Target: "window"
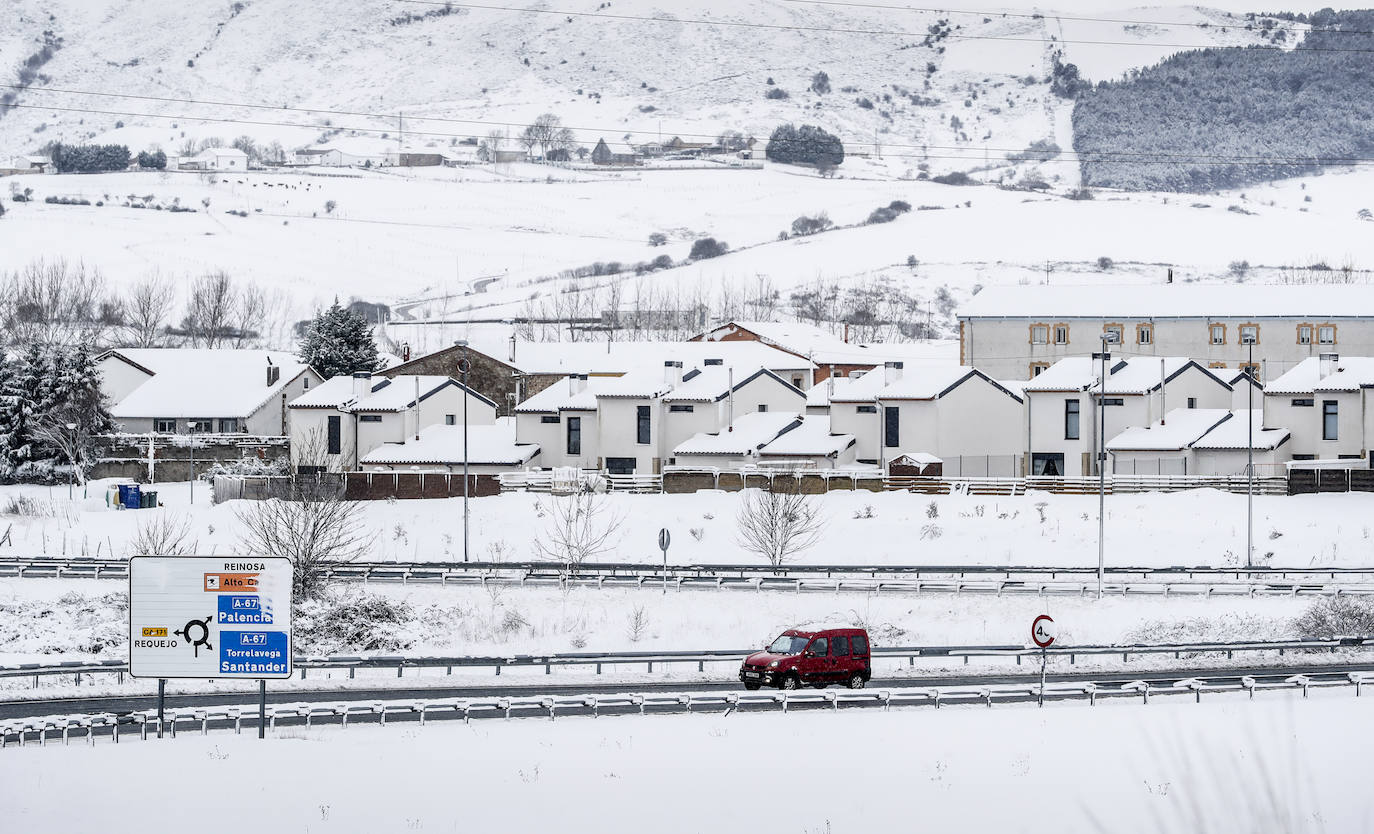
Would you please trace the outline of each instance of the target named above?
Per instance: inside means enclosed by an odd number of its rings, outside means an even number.
[[[310,384],[310,380],[308,376],[302,377],[303,390],[309,390]]]
[[[540,420],[541,424],[558,424],[561,418],[557,415],[541,415]]]
[[[581,455],[582,446],[581,442],[580,417],[570,417],[567,420],[566,454],[571,455]]]
[[[872,405],[860,405],[856,407],[856,413],[876,414],[877,410],[876,406]]]
[[[1124,398],[1113,398],[1109,397],[1102,400],[1104,407],[1120,406],[1124,406]]]
[[[456,415],[452,414],[445,414],[445,425],[450,426],[456,425]]]
[[[1314,399],[1308,398],[1295,398],[1291,400],[1291,407],[1314,407]]]
[[[817,638],[811,642],[808,652],[819,657],[827,656],[829,649],[829,642],[827,638]]]
[[[1325,400],[1323,404],[1323,440],[1338,440],[1338,405],[1337,401]]]
[[[803,384],[803,378],[799,376],[792,376],[792,385],[797,388],[801,388]]]
[[[1304,324],[1297,327],[1297,343],[1300,345],[1311,345],[1313,338],[1313,326]]]
[[[1079,424],[1080,412],[1080,402],[1076,399],[1065,400],[1065,439],[1080,439],[1080,428]]]
[[[1047,344],[1049,335],[1049,326],[1041,324],[1036,324],[1030,326],[1030,344]]]
[[[674,413],[690,413],[694,412],[694,405],[669,405],[669,412]]]
[[[336,415],[327,417],[327,454],[340,454],[342,449],[341,438],[341,416]]]
[[[383,419],[381,415],[370,414],[359,415],[359,422],[364,423],[381,423]]]
[[[832,640],[831,656],[836,657],[846,657],[850,655],[850,642],[848,636],[837,636]]]
[[[1187,400],[1187,409],[1196,409],[1197,405],[1197,398],[1193,397],[1189,397]]]
[[[613,475],[631,475],[635,474],[637,462],[637,458],[623,458],[611,457],[606,459],[605,464],[607,473]]]
[[[1210,345],[1222,345],[1226,344],[1226,326],[1223,324],[1212,324],[1210,327]]]
[[[1325,325],[1318,328],[1319,345],[1332,345],[1336,344],[1336,330],[1335,326]]]
[[[884,447],[893,448],[899,446],[899,407],[887,406],[884,409]]]
[[[1069,343],[1069,327],[1065,324],[1059,324],[1054,326],[1054,343],[1057,345],[1065,345]]]
[[[189,430],[194,433],[213,433],[213,421],[209,419],[196,419],[189,421],[190,425]]]
[[[1244,345],[1248,343],[1259,344],[1259,326],[1255,324],[1242,324],[1239,328],[1239,332],[1240,344]]]
[[[1260,366],[1256,363],[1242,363],[1238,366],[1243,373],[1244,373],[1255,379],[1259,379]]]
[[[768,410],[768,404],[759,404],[757,407],[757,411],[760,413],[766,413]]]
[[[1103,332],[1106,337],[1108,342],[1114,344],[1122,344],[1124,340],[1123,336],[1124,330],[1123,326],[1119,324],[1108,324],[1104,326]]]
[[[1032,378],[1037,376],[1044,372],[1049,367],[1048,363],[1031,363],[1030,368],[1030,375]]]
[[[1137,326],[1137,343],[1141,345],[1149,345],[1153,343],[1153,326],[1149,324],[1142,324]]]
[[[177,431],[176,420],[169,418],[158,418],[153,421],[154,432],[165,434],[175,434]]]
[[[236,433],[239,431],[237,418],[222,418],[218,421],[219,429],[219,433],[225,434]]]
[[[650,410],[649,406],[637,406],[636,411],[636,425],[637,437],[636,442],[641,445],[648,445],[650,442],[651,428],[650,419]]]
[[[858,655],[863,655],[868,653],[869,649],[866,636],[862,635],[856,635],[852,637],[852,653]]]
[[[1313,460],[1315,459],[1315,455],[1311,454],[1293,454],[1292,459],[1296,461]]]
[[[1218,369],[1222,369],[1226,368],[1226,362],[1210,362],[1208,365],[1209,368]]]
[[[1032,458],[1032,475],[1048,477],[1062,477],[1064,473],[1064,453],[1033,453]]]

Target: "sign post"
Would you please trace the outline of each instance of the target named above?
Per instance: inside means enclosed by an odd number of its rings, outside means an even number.
[[[666,595],[668,574],[667,573],[667,563],[666,558],[671,539],[670,531],[666,528],[661,528],[658,537],[658,544],[662,552],[663,560],[663,594]]]
[[[159,738],[162,734],[166,679],[179,678],[204,679],[259,679],[259,737],[265,737],[265,680],[289,678],[292,670],[291,611],[293,576],[291,562],[284,558],[234,557],[134,557],[129,565],[129,668],[131,677],[158,678]]]
[[[1054,643],[1057,633],[1057,629],[1052,618],[1048,615],[1043,614],[1038,616],[1033,620],[1031,632],[1033,643],[1042,650],[1042,664],[1038,697],[1038,705],[1043,708],[1044,702],[1044,693],[1046,682],[1047,648]]]

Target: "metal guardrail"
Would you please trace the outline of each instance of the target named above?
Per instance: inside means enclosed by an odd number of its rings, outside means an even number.
[[[106,730],[113,744],[130,735],[146,741],[151,727],[157,736],[165,729],[175,738],[179,727],[197,728],[206,736],[211,729],[242,731],[243,723],[263,719],[273,732],[279,723],[309,726],[336,722],[345,730],[350,719],[387,725],[388,719],[415,720],[423,727],[428,719],[510,718],[533,715],[554,720],[559,715],[641,714],[646,715],[715,711],[777,710],[787,714],[792,708],[880,708],[953,705],[1071,701],[1086,701],[1091,707],[1101,698],[1138,698],[1147,705],[1151,697],[1190,695],[1200,704],[1204,693],[1247,693],[1252,700],[1257,692],[1300,690],[1306,698],[1311,689],[1353,687],[1358,698],[1365,684],[1374,682],[1374,672],[1338,672],[1297,674],[1272,683],[1244,675],[1181,679],[1162,685],[1143,680],[1117,685],[1095,680],[1049,684],[1013,684],[861,690],[643,693],[531,696],[269,705],[262,714],[256,707],[224,706],[168,709],[160,721],[156,709],[128,713],[57,715],[0,722],[0,748],[8,747],[12,738],[21,748],[31,739],[44,746],[51,737],[69,745],[73,733],[94,745],[99,731]]]
[[[933,577],[937,579],[1043,577],[1054,581],[1062,577],[1096,577],[1095,566],[892,565],[868,564],[843,565],[790,564],[777,567],[757,564],[693,564],[666,566],[668,579],[761,578],[771,580],[790,580],[798,578],[828,578]],[[566,563],[551,561],[497,562],[477,561],[378,562],[352,561],[326,564],[330,576],[341,579],[423,581],[453,580],[469,575],[525,574],[530,579],[549,577],[572,579],[620,578],[650,582],[663,580],[665,568],[652,562],[587,562],[571,567]],[[1374,582],[1374,567],[1237,567],[1179,565],[1158,567],[1108,566],[1104,574],[1117,579],[1141,579],[1173,578],[1276,582],[1328,580],[1332,582],[1361,578]],[[127,578],[127,559],[79,557],[0,556],[0,577],[83,578]]]
[[[602,674],[604,666],[645,665],[650,673],[656,664],[665,667],[671,664],[695,663],[700,673],[707,663],[737,663],[760,648],[748,649],[642,652],[583,652],[534,655],[449,656],[359,655],[335,656],[299,656],[292,661],[304,680],[311,669],[348,669],[352,678],[358,669],[394,669],[400,678],[406,669],[444,668],[449,675],[454,668],[494,668],[497,676],[504,668],[543,667],[546,675],[555,667],[595,666],[597,674]],[[1281,655],[1288,652],[1374,648],[1374,637],[1339,637],[1322,640],[1305,640],[1066,646],[1052,646],[1043,653],[1057,657],[1068,657],[1072,665],[1079,656],[1121,656],[1126,663],[1131,656],[1225,654],[1229,659],[1238,653],[1276,651]],[[913,666],[917,659],[960,658],[966,664],[974,658],[1014,658],[1019,665],[1024,658],[1039,658],[1041,649],[1015,645],[872,647],[873,659],[906,660]],[[101,673],[118,675],[121,683],[129,668],[124,660],[93,660],[44,665],[35,663],[0,666],[0,679],[33,676],[35,688],[40,677],[71,674],[77,676]]]

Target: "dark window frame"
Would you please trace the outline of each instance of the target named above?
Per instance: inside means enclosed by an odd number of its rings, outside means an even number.
[[[1322,440],[1327,441],[1335,441],[1339,439],[1339,419],[1338,400],[1323,400],[1323,409]]]
[[[898,448],[900,444],[900,412],[898,406],[884,406],[883,418],[884,422],[884,448]]]
[[[326,431],[327,437],[327,454],[337,455],[342,453],[342,415],[331,415],[327,417]]]
[[[1065,399],[1064,420],[1064,439],[1071,440],[1081,440],[1081,405],[1079,399]]]
[[[540,415],[540,424],[559,424],[561,421],[560,415]]]
[[[636,441],[638,445],[650,445],[652,434],[651,414],[649,406],[641,405],[636,407]]]
[[[582,454],[581,431],[581,417],[571,416],[567,419],[566,438],[566,454],[579,456]]]

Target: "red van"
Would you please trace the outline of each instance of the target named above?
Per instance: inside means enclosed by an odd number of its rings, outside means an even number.
[[[742,664],[739,677],[747,690],[756,690],[765,685],[786,689],[798,689],[804,684],[823,688],[834,683],[843,683],[854,689],[862,688],[871,677],[870,643],[865,629],[843,628],[812,631],[787,630],[762,651],[748,656]]]

